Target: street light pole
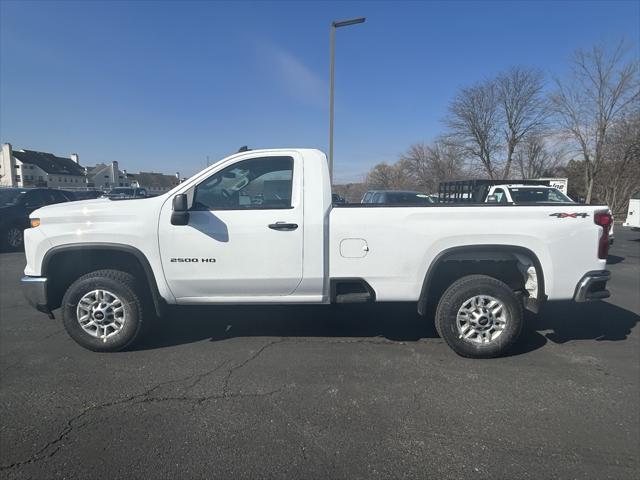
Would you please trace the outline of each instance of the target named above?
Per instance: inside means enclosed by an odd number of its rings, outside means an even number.
[[[331,182],[333,182],[333,149],[334,143],[333,139],[334,123],[334,91],[335,47],[335,32],[337,28],[361,23],[365,22],[365,17],[356,18],[342,21],[333,21],[330,30],[330,71],[329,114],[330,118],[329,123],[329,171]]]

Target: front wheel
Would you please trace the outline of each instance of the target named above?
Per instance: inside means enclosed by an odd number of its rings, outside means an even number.
[[[11,250],[20,250],[23,246],[23,230],[17,226],[9,226],[4,233],[4,243],[7,248]]]
[[[483,275],[469,275],[456,280],[443,294],[438,304],[435,320],[437,330],[449,346],[461,356],[476,358],[492,358],[503,354],[520,335],[523,323],[523,312],[522,303],[508,285],[494,278]]]
[[[134,342],[140,334],[143,320],[143,303],[137,291],[135,279],[130,273],[114,270],[100,270],[82,276],[70,286],[64,296],[62,306],[62,315],[64,327],[73,340],[83,347],[93,351],[108,352],[122,350]]]

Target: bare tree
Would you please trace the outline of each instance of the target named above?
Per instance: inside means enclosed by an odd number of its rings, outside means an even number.
[[[594,180],[601,170],[604,160],[605,144],[610,128],[623,117],[639,98],[638,81],[637,77],[638,63],[635,59],[626,62],[626,49],[622,41],[610,53],[602,46],[596,46],[588,51],[578,50],[574,55],[571,67],[571,76],[566,80],[556,80],[558,90],[551,97],[552,104],[562,131],[577,144],[584,162],[584,179],[586,194],[586,202],[590,204],[593,192]]]
[[[411,146],[395,166],[400,169],[408,187],[430,192],[436,192],[440,182],[460,178],[464,171],[464,154],[457,145],[447,142],[443,139],[438,139],[431,144],[418,143]]]
[[[498,99],[501,109],[501,124],[506,152],[506,159],[501,178],[505,179],[509,177],[515,151],[519,144],[527,136],[541,132],[548,114],[548,110],[542,92],[544,85],[544,77],[541,71],[535,69],[520,67],[512,67],[511,69],[499,74],[495,81]]]
[[[390,165],[386,163],[380,163],[373,167],[373,169],[368,173],[365,181],[369,188],[374,189],[384,190],[405,188],[406,180],[403,176],[401,169],[394,165]]]
[[[459,179],[467,174],[464,159],[464,154],[461,148],[455,144],[450,143],[443,139],[437,139],[429,148],[428,155],[432,177],[435,181],[434,190],[440,182]]]
[[[449,113],[445,121],[451,131],[450,140],[459,146],[464,152],[468,156],[479,161],[489,177],[493,179],[498,178],[501,170],[496,157],[499,151],[500,115],[500,107],[498,91],[495,82],[487,81],[462,90],[453,100],[449,107]]]
[[[553,170],[561,163],[564,157],[564,151],[560,149],[553,150],[548,144],[548,140],[541,134],[530,134],[523,139],[515,152],[514,159],[520,174],[523,179],[528,179],[541,177],[546,175],[546,172]]]
[[[605,143],[604,152],[604,166],[595,182],[594,191],[598,199],[607,203],[614,213],[622,213],[626,211],[628,201],[632,194],[640,188],[640,115],[638,111],[613,125]]]
[[[397,164],[396,164],[401,171],[401,174],[406,178],[408,183],[424,189],[431,189],[433,182],[433,176],[430,170],[429,159],[429,147],[424,143],[417,143],[410,146],[406,153],[402,154]]]

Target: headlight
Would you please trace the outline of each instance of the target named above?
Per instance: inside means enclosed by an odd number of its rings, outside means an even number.
[[[32,228],[38,227],[40,224],[41,223],[39,218],[31,218],[30,220],[30,224]]]

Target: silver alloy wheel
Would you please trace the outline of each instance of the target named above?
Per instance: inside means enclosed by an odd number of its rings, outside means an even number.
[[[16,227],[10,227],[7,233],[7,242],[11,248],[17,248],[21,246],[23,241],[22,238],[23,235],[22,230]]]
[[[462,305],[458,311],[456,324],[460,338],[472,343],[485,344],[492,342],[502,334],[508,322],[508,317],[504,303],[494,297],[486,295],[479,295],[467,299]]]
[[[125,324],[126,318],[126,313],[123,302],[114,293],[101,289],[90,291],[83,296],[78,303],[76,311],[78,321],[83,330],[91,336],[102,339],[105,342],[111,337],[119,333]]]

